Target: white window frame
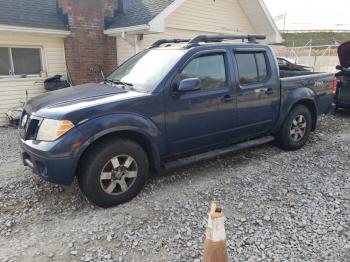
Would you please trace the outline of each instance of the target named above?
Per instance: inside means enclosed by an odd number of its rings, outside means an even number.
[[[12,54],[12,49],[15,48],[34,49],[39,49],[40,53],[40,59],[41,67],[41,71],[45,72],[47,67],[46,63],[43,61],[45,61],[44,56],[44,48],[41,46],[35,46],[13,45],[0,45],[1,48],[8,48],[9,55],[10,61],[11,70],[14,70],[14,66]],[[9,74],[5,75],[1,75],[0,73],[0,77],[1,79],[8,78],[18,78],[25,79],[21,76],[25,74],[18,75],[11,75]],[[25,73],[26,78],[31,78],[40,77],[40,73],[38,74],[26,74]]]

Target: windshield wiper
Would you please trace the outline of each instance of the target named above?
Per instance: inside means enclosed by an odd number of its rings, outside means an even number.
[[[109,79],[108,78],[103,81],[106,83],[111,83],[117,85],[121,85],[125,87],[125,86],[132,87],[133,87],[133,84],[132,83],[124,82],[119,80]]]

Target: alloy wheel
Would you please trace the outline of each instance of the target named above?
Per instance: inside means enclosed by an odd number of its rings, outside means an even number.
[[[102,170],[100,177],[100,184],[104,192],[110,195],[119,195],[127,192],[134,183],[137,177],[138,173],[138,167],[136,161],[131,156],[127,155],[119,155],[114,157],[108,161]]]
[[[297,142],[301,141],[304,137],[307,129],[307,123],[306,118],[302,115],[297,115],[292,122],[292,123],[290,131],[290,135],[293,141]]]

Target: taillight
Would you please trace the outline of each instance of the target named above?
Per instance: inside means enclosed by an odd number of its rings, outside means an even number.
[[[333,80],[332,91],[333,95],[336,95],[337,89],[337,84],[338,82],[336,77],[335,76]]]

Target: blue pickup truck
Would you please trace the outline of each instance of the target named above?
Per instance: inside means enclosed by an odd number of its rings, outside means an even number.
[[[28,166],[42,178],[55,184],[68,185],[77,177],[80,187],[90,201],[101,207],[110,207],[132,199],[141,191],[149,175],[157,175],[163,171],[237,150],[275,141],[284,150],[297,150],[305,144],[316,127],[318,115],[328,113],[332,108],[333,74],[323,73],[300,72],[295,77],[292,72],[280,72],[273,51],[269,46],[256,43],[256,39],[264,39],[259,35],[221,35],[217,36],[198,36],[192,39],[159,40],[148,49],[135,55],[124,63],[103,82],[86,84],[37,96],[26,103],[20,123],[20,140],[24,165]],[[227,40],[249,40],[244,43],[227,42]]]

